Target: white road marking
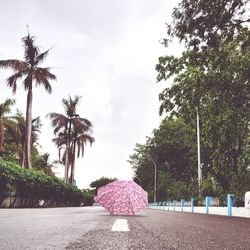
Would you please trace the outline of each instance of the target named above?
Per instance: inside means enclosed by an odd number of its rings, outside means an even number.
[[[112,227],[111,231],[115,231],[124,232],[129,231],[129,229],[127,219],[116,219],[116,220]]]

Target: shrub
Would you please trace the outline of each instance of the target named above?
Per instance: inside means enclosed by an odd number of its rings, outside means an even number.
[[[54,176],[48,176],[42,172],[31,169],[25,169],[13,163],[5,161],[0,158],[0,208],[4,199],[10,196],[20,197],[22,201],[20,205],[22,207],[31,207],[38,206],[39,200],[44,200],[46,206],[78,206],[82,203],[90,203],[88,197],[79,189],[71,184],[66,183],[62,180]]]

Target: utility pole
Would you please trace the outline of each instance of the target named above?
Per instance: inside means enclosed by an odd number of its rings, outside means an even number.
[[[200,131],[199,116],[198,107],[196,108],[197,114],[197,146],[198,162],[198,183],[199,193],[199,197],[201,197],[202,191],[201,189],[202,177],[201,160],[200,145]]]
[[[156,203],[156,179],[157,167],[155,161],[153,159],[149,159],[153,162],[155,168],[154,181],[154,203]]]

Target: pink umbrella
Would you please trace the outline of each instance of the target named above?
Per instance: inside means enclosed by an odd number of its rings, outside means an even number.
[[[97,202],[106,209],[112,214],[123,215],[133,215],[148,206],[148,194],[138,185],[133,181],[129,181],[117,180],[99,188],[97,194]]]

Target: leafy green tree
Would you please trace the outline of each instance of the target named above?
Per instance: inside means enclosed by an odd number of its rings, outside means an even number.
[[[116,180],[118,179],[114,178],[112,178],[102,177],[90,183],[90,187],[93,188],[95,188],[95,194],[97,194],[98,187],[99,188],[103,186]]]
[[[9,115],[11,112],[11,107],[15,104],[15,100],[11,99],[6,99],[5,102],[0,104],[0,151],[1,153],[4,149],[4,147],[5,133],[8,127],[11,123],[10,124],[10,119]]]
[[[35,165],[37,170],[41,170],[46,174],[50,176],[55,176],[54,171],[53,173],[53,168],[57,168],[56,167],[53,163],[55,162],[51,162],[50,157],[50,153],[45,153],[40,156],[39,157],[36,161],[34,165]]]
[[[249,39],[250,33],[246,23],[250,21],[246,17],[246,1],[240,0],[216,0],[210,1],[200,0],[196,1],[188,0],[183,0],[173,12],[173,22],[168,27],[169,37],[163,41],[166,45],[170,38],[174,37],[184,42],[186,49],[180,57],[168,56],[160,57],[156,69],[158,73],[158,82],[174,77],[172,86],[164,90],[160,95],[161,104],[160,113],[165,112],[173,117],[180,116],[188,123],[195,124],[196,111],[199,111],[201,122],[201,134],[203,149],[203,170],[210,173],[214,177],[225,193],[230,191],[233,177],[240,178],[242,173],[246,172],[249,162],[242,163],[241,159],[247,149],[249,132],[250,109],[249,80],[250,48]]]
[[[210,0],[212,1],[199,0],[195,1],[191,0],[182,0],[174,10],[172,14],[172,23],[167,24],[168,32],[169,37],[163,40],[166,45],[170,41],[171,37],[177,37],[180,41],[184,41],[186,47],[196,51],[206,49],[206,46],[214,48],[219,48],[221,39],[226,40],[226,42],[231,42],[235,36],[241,33],[246,27],[250,20],[247,12],[249,7],[248,4],[248,0]]]
[[[23,157],[24,158],[23,167],[32,168],[31,159],[31,145],[32,123],[32,109],[33,89],[34,81],[38,85],[42,85],[49,94],[52,90],[49,80],[55,80],[56,76],[50,73],[50,68],[46,67],[46,68],[39,67],[38,65],[44,61],[48,54],[50,50],[40,53],[39,47],[35,45],[34,41],[34,37],[29,34],[25,37],[22,40],[24,47],[24,61],[14,59],[8,60],[0,60],[0,68],[9,68],[13,70],[14,74],[10,76],[7,80],[7,85],[12,88],[14,94],[17,88],[17,80],[24,78],[23,83],[24,89],[28,91],[27,97],[27,101],[25,125],[25,153]]]
[[[195,137],[195,131],[191,129],[188,125],[184,123],[182,119],[178,118],[179,119],[167,119],[163,120],[159,128],[154,130],[152,137],[148,137],[145,145],[137,144],[133,155],[131,155],[129,161],[133,168],[134,172],[134,179],[138,178],[141,180],[142,186],[149,194],[149,198],[153,200],[154,174],[154,167],[152,159],[155,161],[157,168],[157,195],[158,199],[164,199],[170,194],[167,192],[171,192],[171,197],[176,199],[182,196],[183,198],[188,196],[188,188],[190,184],[197,179],[196,168],[196,153],[194,145]]]
[[[24,154],[25,132],[25,119],[22,113],[18,110],[17,110],[16,114],[10,117],[6,131],[5,130],[6,134],[5,138],[6,144],[4,152],[0,155],[6,160],[11,161],[16,163],[22,165],[24,160],[23,156]],[[38,146],[39,148],[38,139],[38,135],[40,132],[41,126],[42,126],[41,122],[40,117],[35,117],[37,118],[32,119],[32,134],[31,139],[32,137],[31,146],[31,159],[33,164],[37,157],[39,157]]]

